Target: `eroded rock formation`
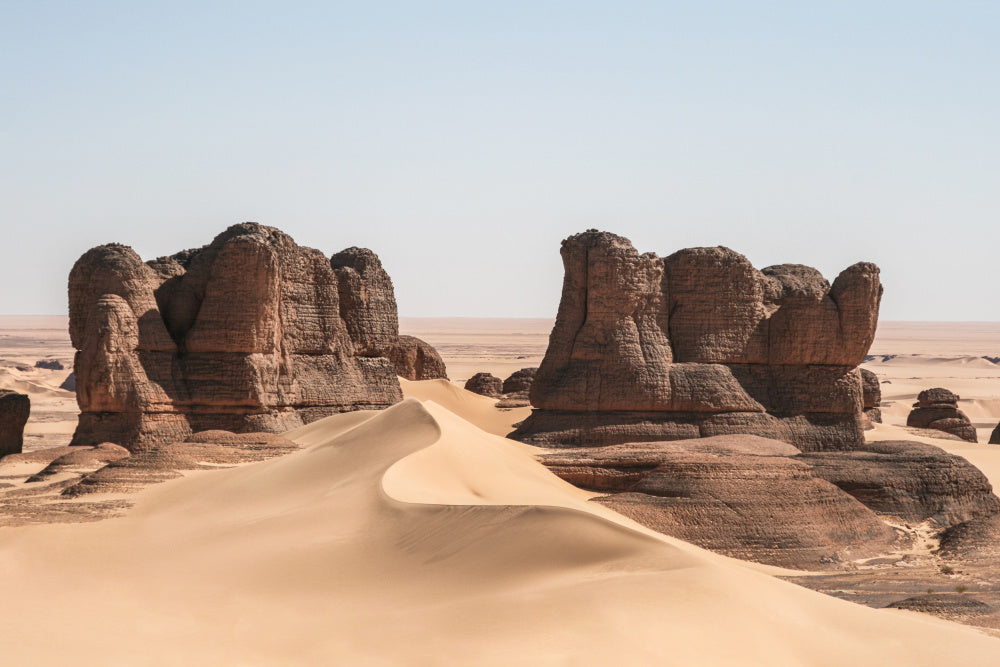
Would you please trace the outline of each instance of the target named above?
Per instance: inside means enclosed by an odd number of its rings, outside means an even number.
[[[538,367],[523,368],[513,373],[503,381],[502,390],[503,394],[521,393],[522,392],[526,393],[530,391],[530,388],[538,371]]]
[[[352,247],[328,259],[318,250],[301,247],[280,230],[250,222],[231,226],[207,246],[144,263],[131,248],[118,244],[102,245],[85,253],[72,268],[69,281],[70,335],[77,352],[74,369],[81,416],[72,444],[92,445],[108,441],[136,450],[158,443],[182,440],[193,431],[220,429],[237,432],[282,431],[343,410],[386,407],[402,399],[393,364],[384,356],[397,341],[398,323],[391,281],[372,252]]]
[[[502,380],[499,378],[487,372],[480,372],[471,377],[465,384],[464,388],[469,391],[485,396],[492,397],[499,397],[502,393]]]
[[[398,375],[410,380],[448,379],[445,363],[434,347],[417,337],[405,335],[398,335],[398,341],[389,351],[387,356],[394,365]]]
[[[881,406],[881,392],[880,383],[876,374],[868,369],[862,368],[860,369],[863,385],[863,401],[864,413],[870,422],[877,423],[882,423]]]
[[[30,414],[30,399],[27,395],[9,390],[0,389],[0,457],[10,454],[17,454],[21,452],[23,447],[23,436],[24,428]]]
[[[913,404],[913,409],[907,417],[907,426],[937,430],[954,435],[962,439],[973,443],[977,442],[977,434],[975,428],[966,414],[957,407],[960,397],[949,390],[944,388],[931,388],[918,393],[918,401]]]
[[[843,271],[831,285],[814,268],[784,264],[757,271],[743,255],[722,247],[684,249],[663,259],[652,253],[639,254],[626,238],[592,230],[566,239],[561,247],[565,273],[561,302],[547,351],[530,391],[534,412],[511,437],[547,446],[588,446],[745,433],[785,440],[805,450],[849,449],[862,443],[863,390],[859,370],[874,336],[882,290],[876,265],[860,262]]]

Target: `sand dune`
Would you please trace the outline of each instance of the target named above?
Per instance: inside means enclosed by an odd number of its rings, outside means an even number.
[[[0,535],[0,587],[18,608],[5,618],[0,652],[10,664],[358,664],[758,664],[781,665],[995,664],[1000,642],[964,627],[921,616],[861,607],[787,584],[733,561],[652,533],[586,500],[587,494],[558,480],[515,444],[484,432],[434,402],[411,399],[382,412],[337,415],[289,434],[308,448],[265,463],[207,472],[147,489],[128,516],[91,525],[56,525],[4,530]]]

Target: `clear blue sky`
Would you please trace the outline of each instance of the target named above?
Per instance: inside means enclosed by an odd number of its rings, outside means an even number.
[[[787,262],[816,265],[829,278],[858,259],[880,264],[886,289],[881,317],[896,320],[1000,320],[1000,1],[739,2],[517,2],[61,2],[0,0],[0,313],[64,313],[67,272],[80,253],[101,242],[123,241],[147,259],[205,243],[231,223],[250,219],[283,228],[299,242],[331,253],[350,245],[370,246],[381,256],[395,283],[401,314],[411,316],[554,316],[561,286],[560,239],[593,226],[629,236],[640,250],[665,255],[688,245],[726,245],[746,254],[758,267]]]

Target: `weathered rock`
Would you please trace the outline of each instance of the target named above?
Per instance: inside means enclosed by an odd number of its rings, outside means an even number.
[[[1000,444],[1000,423],[994,429],[990,437],[988,444]]]
[[[731,556],[789,567],[808,568],[826,567],[843,560],[873,555],[885,550],[897,540],[897,533],[851,496],[813,474],[810,467],[796,458],[800,450],[786,443],[747,435],[728,435],[709,438],[649,443],[633,443],[597,448],[568,449],[541,456],[543,463],[564,480],[591,491],[608,494],[598,501],[652,529]]]
[[[28,479],[27,482],[38,482],[57,475],[64,474],[82,475],[103,467],[109,463],[128,457],[130,453],[126,448],[110,443],[103,443],[93,447],[72,447],[69,452],[62,455],[52,461],[43,469]]]
[[[502,390],[502,394],[509,394],[525,392],[529,392],[531,386],[538,371],[538,367],[528,367],[516,371],[503,381]]]
[[[53,359],[48,359],[44,360],[37,360],[34,367],[49,370],[64,370],[64,366],[59,360]]]
[[[978,438],[976,430],[967,415],[958,408],[959,396],[944,388],[932,388],[920,392],[917,403],[913,405],[913,409],[907,417],[907,426],[918,428],[934,429],[951,434],[970,442],[977,442]]]
[[[445,364],[435,348],[417,337],[405,335],[399,335],[398,340],[389,351],[387,356],[394,365],[398,375],[408,380],[448,379]]]
[[[22,451],[24,428],[30,413],[30,400],[29,396],[9,390],[0,389],[0,457],[10,454],[17,454]]]
[[[990,605],[967,595],[955,593],[929,593],[911,597],[888,604],[888,608],[901,609],[928,613],[950,619],[971,616],[980,616],[994,613],[996,609]]]
[[[863,443],[863,391],[858,366],[864,359],[874,335],[882,289],[877,266],[863,262],[848,268],[830,285],[816,270],[798,265],[780,265],[757,271],[742,255],[723,247],[683,249],[663,260],[653,253],[639,254],[625,238],[593,230],[566,239],[561,246],[565,272],[561,302],[547,351],[530,391],[534,413],[510,437],[546,446],[575,446],[744,433],[784,439],[804,449],[849,449]]]
[[[1000,500],[993,494],[991,485],[981,471],[964,459],[927,444],[905,441],[866,442],[864,449],[847,452],[822,452],[804,453],[798,458],[813,467],[813,474],[836,485],[876,512],[894,517],[906,522],[918,522],[929,520],[944,528],[979,518],[992,516],[1000,512]]]
[[[492,397],[499,397],[502,393],[502,379],[485,372],[480,372],[471,377],[465,384],[464,388],[469,391],[485,396]]]
[[[882,417],[880,408],[881,402],[881,392],[880,383],[877,375],[873,372],[864,368],[860,369],[862,379],[864,415],[872,422],[877,423],[882,423]]]
[[[353,248],[329,260],[319,251],[299,246],[284,232],[252,222],[231,226],[207,246],[145,263],[129,248],[116,243],[95,248],[80,257],[70,274],[70,335],[77,352],[74,369],[81,415],[72,444],[85,445],[114,442],[134,451],[159,443],[182,440],[193,431],[220,429],[235,431],[283,431],[340,411],[385,407],[402,399],[393,365],[383,355],[395,342],[398,326],[391,282],[372,252]]]

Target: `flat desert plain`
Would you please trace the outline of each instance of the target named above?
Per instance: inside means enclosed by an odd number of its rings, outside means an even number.
[[[551,320],[402,320],[401,329],[438,347],[454,381],[403,382],[405,401],[385,411],[340,414],[285,434],[301,448],[281,457],[246,465],[199,470],[104,503],[125,509],[102,521],[79,521],[104,515],[65,511],[67,523],[33,523],[29,515],[0,528],[0,586],[6,602],[0,649],[4,664],[152,665],[169,664],[369,664],[988,665],[1000,664],[1000,641],[984,630],[922,614],[863,606],[839,598],[869,601],[864,592],[893,570],[871,569],[844,583],[730,559],[653,532],[589,500],[590,494],[562,482],[536,461],[530,448],[502,437],[528,410],[497,411],[492,400],[463,391],[460,383],[480,369],[501,376],[541,361]],[[869,433],[871,438],[911,437],[904,420],[918,390],[938,385],[953,389],[983,435],[1000,420],[1000,367],[988,358],[1000,356],[1000,324],[884,323],[867,364],[881,379],[887,423]],[[72,355],[63,318],[0,318],[0,385],[30,394],[33,404],[23,455],[0,462],[0,504],[22,510],[29,495],[60,511],[79,501],[34,492],[28,479],[43,467],[30,453],[67,444],[76,418],[73,393],[58,388],[70,371]],[[929,438],[935,444],[966,457],[1000,486],[1000,447]],[[64,370],[34,368],[41,359],[62,361]]]

